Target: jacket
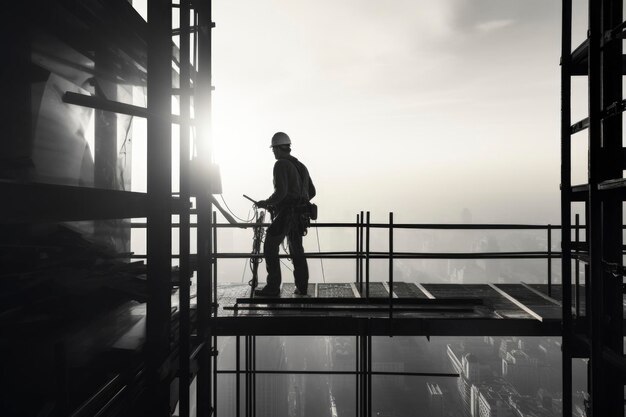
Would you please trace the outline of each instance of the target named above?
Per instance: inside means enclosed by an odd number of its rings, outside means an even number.
[[[279,208],[300,204],[310,201],[316,194],[316,190],[305,165],[292,156],[280,158],[275,162],[273,170],[274,193],[266,200],[267,205]]]

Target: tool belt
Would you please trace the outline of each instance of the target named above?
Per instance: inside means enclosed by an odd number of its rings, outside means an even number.
[[[311,220],[316,220],[317,218],[318,210],[317,205],[309,202],[295,206],[294,207],[294,211],[309,218]]]
[[[310,222],[317,219],[317,206],[309,202],[301,203],[303,202],[293,202],[281,205],[282,207],[278,208],[276,213],[273,213],[273,218],[279,215],[285,215],[289,217],[289,222],[291,223],[290,228],[293,232],[305,236],[307,233],[310,226]]]

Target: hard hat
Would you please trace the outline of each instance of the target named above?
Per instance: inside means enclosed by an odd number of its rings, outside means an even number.
[[[273,135],[271,142],[271,147],[279,146],[284,145],[291,145],[291,141],[289,137],[286,133],[282,132],[278,132]]]

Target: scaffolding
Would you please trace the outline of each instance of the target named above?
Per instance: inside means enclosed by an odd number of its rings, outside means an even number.
[[[586,40],[572,52],[572,0],[563,0],[561,71],[561,193],[563,300],[563,415],[572,415],[572,359],[577,358],[588,358],[588,391],[590,398],[589,412],[591,416],[624,416],[623,374],[626,368],[623,353],[623,208],[624,194],[622,128],[622,113],[625,107],[622,97],[622,77],[624,73],[622,43],[625,25],[623,21],[623,2],[619,0],[588,1],[588,30]],[[587,149],[588,155],[587,184],[572,185],[572,149],[573,135],[584,130],[588,133]],[[588,88],[588,117],[573,124],[571,119],[572,91],[571,81],[573,76],[586,76]],[[582,203],[584,207],[584,225],[580,226],[578,214],[572,223],[573,203]],[[584,283],[579,281],[579,263],[584,264]],[[585,311],[578,308],[579,298],[584,291]],[[577,242],[581,230],[585,236],[584,242]],[[576,273],[572,282],[572,264]],[[573,243],[572,232],[577,236]]]
[[[256,368],[256,337],[266,335],[339,335],[353,338],[356,351],[355,371],[276,371],[288,373],[354,376],[357,416],[372,416],[372,375],[458,377],[457,373],[374,371],[372,367],[372,336],[512,335],[563,336],[563,415],[572,415],[572,358],[590,358],[591,415],[622,415],[624,364],[622,334],[622,204],[623,198],[621,113],[626,106],[621,97],[623,23],[621,1],[589,1],[590,29],[588,40],[571,53],[571,0],[563,1],[562,108],[562,225],[466,225],[396,224],[392,212],[387,223],[371,223],[369,212],[361,212],[353,223],[313,224],[320,228],[349,228],[355,232],[355,251],[308,253],[308,258],[349,259],[355,261],[355,279],[334,287],[329,284],[313,284],[314,298],[255,299],[246,285],[217,285],[218,259],[243,259],[261,255],[217,252],[218,228],[260,226],[218,224],[211,197],[215,179],[198,168],[211,165],[211,35],[213,27],[211,1],[149,0],[147,24],[122,0],[31,2],[41,7],[33,14],[25,4],[19,4],[7,29],[13,42],[6,52],[15,64],[4,69],[13,83],[5,83],[12,106],[4,112],[11,137],[31,137],[32,56],[89,73],[96,79],[119,81],[146,88],[147,106],[138,106],[119,99],[113,90],[98,88],[91,94],[63,90],[62,102],[69,105],[102,112],[94,187],[53,184],[3,174],[0,191],[13,197],[0,206],[2,225],[91,220],[146,218],[145,224],[134,223],[127,228],[146,228],[147,253],[124,257],[146,259],[146,334],[140,357],[75,407],[67,401],[63,343],[54,346],[59,387],[54,410],[47,415],[135,415],[170,416],[177,404],[179,416],[188,417],[194,407],[198,416],[217,415],[219,374],[232,374],[236,377],[237,415],[255,416],[256,375],[273,372]],[[499,284],[447,287],[403,282],[394,277],[394,262],[404,259],[539,259],[548,261],[545,285]],[[527,252],[443,253],[401,252],[394,249],[394,231],[417,229],[452,230],[534,230],[546,234],[546,250]],[[110,160],[116,157],[111,146],[117,128],[110,113],[147,119],[147,192],[132,192],[110,186]],[[46,55],[49,50],[34,50],[32,38],[38,30],[48,30],[96,63],[92,67]],[[584,129],[589,129],[589,184],[571,186],[571,135]],[[590,117],[571,125],[571,76],[588,75]],[[236,337],[236,368],[218,371],[218,338],[222,336]],[[180,129],[180,193],[172,193],[172,126]],[[388,250],[370,250],[371,229],[387,230]],[[388,277],[371,279],[370,260],[387,260]],[[572,223],[572,202],[585,202],[585,224]],[[562,286],[553,284],[552,261],[562,258]],[[104,29],[123,15],[128,33],[116,34]],[[553,230],[562,231],[562,252],[552,250]],[[180,253],[172,255],[172,228],[179,230]],[[194,272],[197,280],[196,306],[192,305],[191,282]],[[578,282],[579,263],[585,263],[585,283]],[[178,97],[180,114],[172,114],[172,97]],[[172,287],[177,289],[178,308],[172,308]],[[197,229],[197,248],[192,248],[191,230]],[[172,24],[173,9],[177,10],[180,22]],[[179,270],[171,268],[174,258],[179,259]],[[586,241],[580,242],[580,232],[584,230]],[[195,379],[195,396],[190,390]]]

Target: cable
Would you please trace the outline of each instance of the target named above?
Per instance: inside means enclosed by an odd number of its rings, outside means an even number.
[[[284,239],[282,243],[281,241],[281,246],[283,250],[283,251],[286,255],[290,256],[289,259],[292,264],[293,264],[293,260],[286,246],[285,245],[285,241]],[[281,264],[285,266],[289,271],[293,272],[293,268],[292,270],[284,261],[280,260]],[[286,236],[286,240],[289,241],[289,236]]]
[[[316,225],[315,230],[316,228],[316,232],[318,247],[318,252],[322,252],[321,251],[319,236],[319,229],[317,226],[317,222],[315,219],[314,221]],[[325,274],[323,262],[323,260],[320,256],[321,271],[322,271],[323,282],[326,283],[325,278]]]
[[[281,264],[286,267],[289,271],[293,272],[293,269],[288,266],[283,260],[280,260]]]
[[[245,220],[237,216],[230,208],[226,202],[222,194],[220,194],[220,197],[229,213],[234,216],[234,217],[240,221],[245,223],[249,223],[253,220],[255,216],[252,217],[247,220]]]
[[[264,232],[263,226],[259,224],[258,226],[253,228],[253,232],[252,253],[254,255],[260,253],[260,249],[263,242]],[[252,273],[252,279],[247,283],[252,287],[256,287],[258,284],[258,265],[262,263],[263,260],[260,258],[251,257],[248,261],[249,266]],[[253,218],[255,221],[260,220],[258,213],[258,208],[253,205],[253,209],[254,213]],[[257,279],[255,284],[254,280],[254,271],[255,263],[257,268]],[[258,244],[258,251],[257,248],[257,242]],[[244,272],[245,270],[245,264],[244,266]]]

